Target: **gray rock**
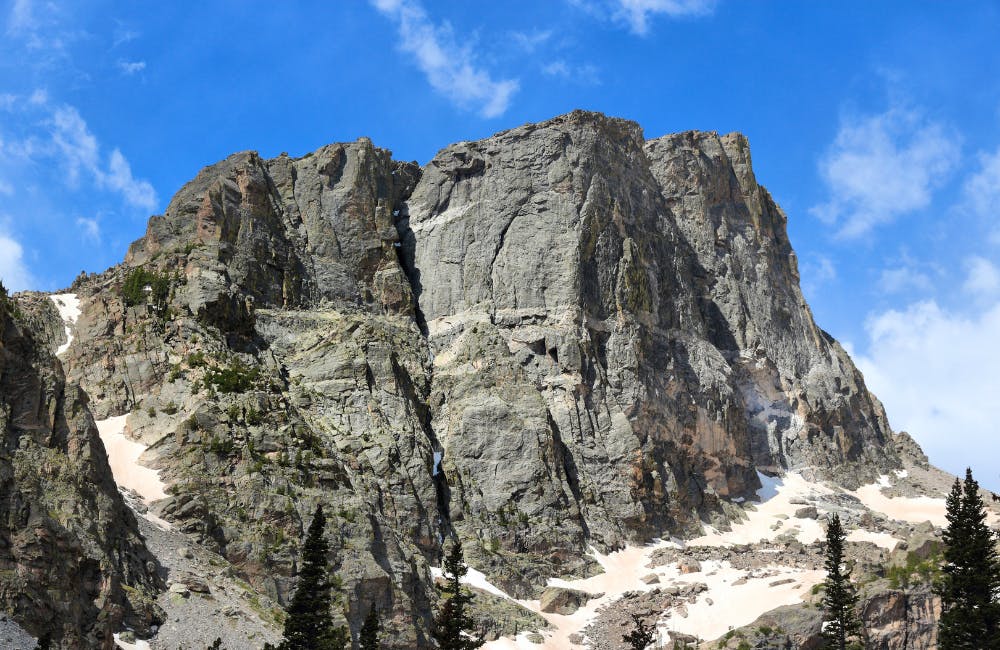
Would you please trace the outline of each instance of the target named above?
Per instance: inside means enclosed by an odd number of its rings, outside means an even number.
[[[189,588],[185,584],[178,582],[174,582],[169,585],[169,592],[178,596],[185,598],[189,597],[190,593]]]
[[[595,595],[583,591],[565,588],[555,587],[551,587],[544,590],[540,597],[540,611],[548,613],[554,613],[566,615],[572,614]]]
[[[794,516],[801,519],[815,519],[819,516],[817,510],[815,506],[809,506],[797,509]]]
[[[151,447],[144,458],[171,484],[171,497],[153,509],[204,548],[219,553],[255,592],[285,604],[295,585],[299,540],[317,503],[327,506],[336,538],[330,550],[348,595],[346,619],[356,629],[371,603],[386,607],[386,643],[399,648],[426,645],[435,594],[428,570],[452,535],[465,541],[466,560],[514,597],[534,598],[551,575],[588,575],[596,569],[588,548],[607,552],[627,544],[698,533],[704,520],[726,524],[731,499],[751,497],[759,485],[756,470],[810,467],[850,487],[901,465],[883,410],[840,345],[816,326],[802,296],[784,214],[756,181],[744,137],[691,131],[647,141],[636,123],[578,111],[444,149],[421,170],[364,140],[327,146],[299,159],[240,153],[206,169],[179,191],[119,266],[76,282],[83,312],[63,363],[100,417],[131,412],[132,434]],[[169,279],[167,304],[125,305],[120,287],[138,265]],[[57,346],[61,333],[50,310],[37,316],[47,347]],[[223,379],[236,376],[239,389],[226,390]]]
[[[678,569],[681,574],[688,574],[702,571],[702,567],[700,562],[694,559],[682,559],[678,564]]]

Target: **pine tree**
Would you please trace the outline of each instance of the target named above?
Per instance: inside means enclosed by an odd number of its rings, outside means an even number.
[[[834,514],[827,528],[826,553],[825,565],[827,576],[824,583],[825,591],[822,603],[825,614],[822,634],[830,646],[839,650],[854,647],[849,642],[860,635],[861,625],[856,613],[858,598],[856,591],[850,580],[849,572],[845,571],[843,558],[845,534],[838,514]]]
[[[996,546],[996,536],[986,524],[985,504],[980,496],[978,483],[974,480],[971,469],[967,469],[964,483],[956,480],[946,501],[946,517],[949,524],[944,532],[944,557],[943,576],[936,589],[942,600],[942,612],[939,622],[939,647],[943,650],[973,648],[1000,647],[1000,559]]]
[[[466,590],[461,587],[460,580],[468,572],[463,560],[461,543],[456,540],[445,559],[443,570],[447,585],[440,588],[445,598],[434,621],[433,636],[442,650],[474,650],[481,647],[485,642],[483,635],[472,636],[474,622],[467,611],[474,597]]]
[[[379,646],[379,633],[381,627],[377,609],[373,603],[360,631],[359,642],[360,650],[378,650]]]
[[[645,650],[648,646],[654,642],[656,634],[654,625],[647,625],[640,616],[633,614],[631,616],[635,627],[627,634],[622,637],[632,650]]]
[[[331,612],[332,584],[328,578],[327,556],[329,547],[324,535],[325,519],[321,505],[317,507],[303,546],[302,567],[299,573],[299,581],[287,613],[282,641],[277,650],[343,650],[348,641],[348,633],[344,627],[334,627]]]

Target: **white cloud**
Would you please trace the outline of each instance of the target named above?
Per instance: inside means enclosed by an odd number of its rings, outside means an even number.
[[[1000,490],[996,477],[1000,471],[1000,456],[982,452],[996,447],[1000,417],[1000,400],[996,399],[996,370],[1000,365],[1000,302],[970,316],[944,310],[932,300],[912,304],[901,310],[891,310],[873,316],[867,323],[868,351],[856,359],[870,389],[882,400],[894,429],[908,431],[919,441],[933,462],[952,472],[960,472],[970,464],[981,480],[988,479],[996,490]]]
[[[701,16],[711,14],[717,4],[715,0],[616,0],[617,8],[615,15],[619,19],[625,22],[633,33],[640,35],[648,34],[651,16],[660,14],[673,18],[692,16]]]
[[[599,72],[597,67],[590,64],[576,65],[569,64],[564,60],[558,60],[545,65],[541,67],[542,72],[547,76],[559,78],[577,83],[588,85],[600,84]]]
[[[119,192],[130,205],[151,210],[156,209],[157,199],[155,191],[148,181],[136,179],[133,177],[129,163],[118,149],[114,149],[111,154],[107,172],[102,172],[98,178],[100,183],[109,189]]]
[[[496,80],[486,71],[474,65],[474,54],[471,49],[458,44],[450,26],[446,24],[434,25],[422,5],[415,0],[371,0],[373,5],[383,14],[397,23],[401,50],[414,56],[416,63],[434,89],[462,108],[475,108],[485,118],[495,117],[504,113],[519,85],[517,79],[504,79]]]
[[[841,237],[857,237],[904,214],[927,207],[931,202],[933,191],[941,185],[956,165],[960,149],[957,137],[941,124],[923,119],[917,112],[894,108],[880,115],[861,117],[843,122],[832,146],[819,163],[820,172],[831,196],[829,202],[814,207],[810,212],[828,223],[837,225]]]
[[[87,218],[81,217],[76,220],[76,225],[82,232],[85,238],[95,243],[101,243],[101,235],[100,224],[96,218]]]
[[[34,3],[30,0],[15,0],[12,5],[7,21],[7,28],[9,33],[16,33],[33,28],[36,24],[34,13]]]
[[[14,189],[12,185],[0,178],[0,195],[10,196],[14,194]],[[0,143],[0,150],[2,150],[2,143]]]
[[[837,276],[836,268],[832,260],[828,257],[824,255],[812,255],[803,261],[800,270],[801,285],[804,293],[808,295],[813,295],[824,285],[835,280]]]
[[[980,169],[963,184],[963,203],[966,208],[981,218],[995,220],[1000,216],[1000,148],[992,154],[979,153]]]
[[[553,33],[551,30],[535,30],[530,32],[516,31],[510,33],[511,42],[519,49],[527,53],[532,53],[550,40]]]
[[[963,287],[966,292],[981,296],[995,295],[1000,287],[1000,270],[990,261],[982,257],[972,256],[965,261],[967,275]]]
[[[119,60],[117,64],[118,67],[125,75],[130,76],[143,71],[146,67],[146,61],[133,61]]]
[[[905,263],[899,266],[882,270],[879,279],[879,288],[886,293],[897,293],[909,290],[929,290],[932,286],[930,277],[911,264]]]
[[[61,154],[68,173],[67,181],[73,188],[79,184],[81,170],[90,172],[95,176],[99,175],[99,149],[96,137],[89,130],[86,123],[74,107],[64,106],[55,110],[52,116],[52,140]]]
[[[7,289],[11,292],[27,289],[34,285],[34,281],[23,260],[23,247],[15,240],[0,230],[0,280]]]
[[[129,163],[118,149],[111,151],[106,167],[101,161],[98,141],[76,109],[69,106],[62,106],[53,111],[51,133],[52,139],[67,169],[67,182],[72,188],[79,185],[81,172],[87,173],[101,188],[119,193],[127,203],[138,208],[153,210],[158,202],[154,187],[147,181],[134,178]]]

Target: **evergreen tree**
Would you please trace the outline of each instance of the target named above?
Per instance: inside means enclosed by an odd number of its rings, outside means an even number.
[[[456,540],[445,559],[443,571],[447,584],[441,588],[444,598],[434,622],[433,636],[442,650],[474,650],[481,647],[485,642],[482,634],[474,636],[471,631],[475,623],[467,611],[474,597],[469,592],[461,587],[460,580],[468,572],[463,560],[461,543]]]
[[[656,634],[654,625],[647,625],[640,616],[633,614],[631,615],[634,625],[632,631],[622,637],[632,650],[645,650],[648,646],[654,642]]]
[[[942,600],[942,613],[939,622],[939,646],[942,650],[1000,647],[1000,559],[996,546],[996,536],[986,524],[985,504],[980,496],[978,483],[974,480],[971,469],[967,469],[964,485],[957,478],[946,501],[946,517],[949,524],[944,532],[945,541],[943,575],[936,589]]]
[[[312,522],[307,533],[302,552],[302,566],[299,572],[299,581],[287,613],[282,641],[277,650],[343,650],[348,641],[349,635],[344,627],[334,627],[331,613],[332,595],[332,584],[328,578],[327,556],[329,547],[324,535],[325,519],[321,506],[317,506]]]
[[[359,641],[360,650],[378,650],[379,646],[379,634],[381,627],[376,607],[373,603],[366,618],[360,632]]]
[[[861,647],[850,643],[860,635],[861,625],[856,613],[858,598],[856,591],[850,580],[849,572],[845,570],[843,557],[845,534],[838,514],[834,514],[827,528],[826,553],[825,565],[827,576],[824,584],[825,592],[822,603],[825,614],[823,628],[823,635],[829,646],[841,650],[852,647]]]

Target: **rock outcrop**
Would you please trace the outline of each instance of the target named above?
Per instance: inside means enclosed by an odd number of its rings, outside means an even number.
[[[126,507],[116,487],[88,405],[88,398],[77,385],[66,382],[59,362],[48,349],[56,332],[41,324],[51,320],[52,304],[45,296],[24,296],[16,303],[0,291],[0,559],[0,608],[27,632],[57,648],[113,648],[112,634],[125,626],[147,633],[161,616],[150,600],[161,585],[155,560],[145,547],[132,512]]]
[[[130,434],[150,446],[144,461],[161,471],[172,495],[154,508],[160,515],[225,557],[254,588],[283,603],[293,587],[300,537],[317,502],[331,512],[332,561],[344,581],[344,615],[355,629],[372,603],[380,607],[395,648],[425,643],[434,595],[430,574],[448,537],[461,537],[469,561],[512,596],[537,598],[549,577],[593,572],[590,545],[604,551],[654,538],[696,533],[705,520],[723,524],[760,486],[757,473],[799,467],[851,487],[901,465],[883,411],[842,348],[815,324],[801,293],[783,214],[755,179],[745,138],[692,132],[646,141],[638,124],[592,113],[575,113],[445,148],[425,167],[399,162],[367,140],[330,145],[299,159],[239,153],[200,172],[132,246],[123,265],[76,281],[82,312],[64,361],[68,378],[86,391],[99,418],[130,413]],[[62,344],[60,328],[49,326],[48,347]]]

